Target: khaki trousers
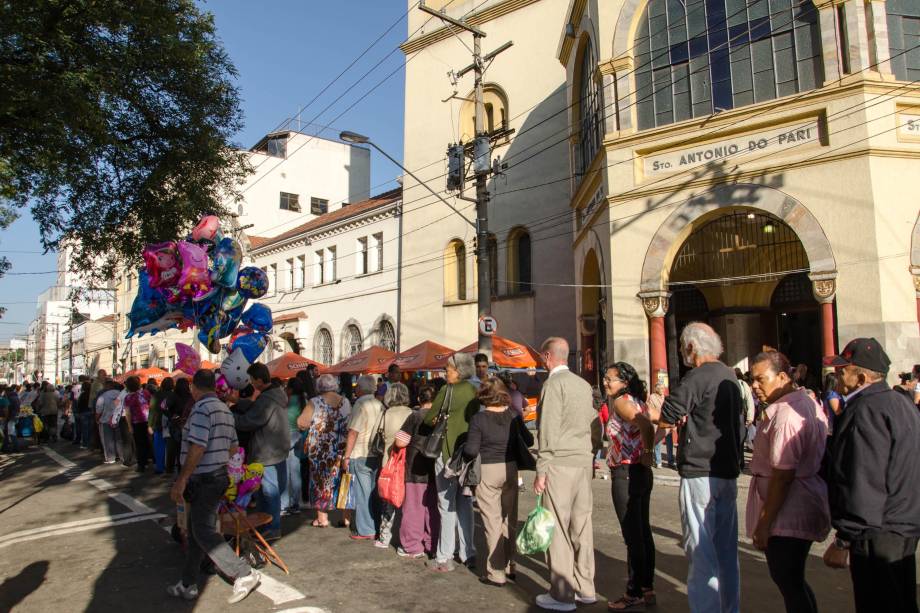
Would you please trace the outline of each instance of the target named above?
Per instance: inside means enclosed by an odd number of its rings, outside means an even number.
[[[517,465],[512,463],[481,464],[481,482],[476,488],[476,495],[484,528],[488,554],[486,558],[486,576],[489,580],[499,583],[504,583],[515,552],[515,546],[518,502]]]
[[[541,503],[553,514],[557,524],[547,554],[547,564],[550,570],[550,594],[555,600],[566,603],[574,603],[576,594],[586,598],[595,597],[594,579],[595,567],[593,541],[592,508],[593,500],[591,486],[592,468],[588,466],[581,468],[549,465],[546,470],[546,487]]]

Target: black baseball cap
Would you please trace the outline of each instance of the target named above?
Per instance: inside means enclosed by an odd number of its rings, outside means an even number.
[[[823,364],[836,368],[840,368],[850,365],[861,367],[872,371],[886,374],[889,370],[891,362],[881,345],[875,338],[858,338],[849,342],[840,354],[825,359]]]

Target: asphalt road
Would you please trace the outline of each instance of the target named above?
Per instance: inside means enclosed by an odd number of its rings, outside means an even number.
[[[230,587],[217,577],[210,577],[197,602],[189,604],[167,597],[165,587],[178,579],[183,559],[182,551],[169,535],[174,508],[168,497],[169,480],[149,473],[142,475],[119,465],[101,465],[97,456],[65,442],[46,448],[28,448],[24,453],[0,457],[0,611],[34,612],[59,611],[121,612],[175,611],[226,612]],[[291,569],[290,576],[275,568],[263,570],[266,578],[259,592],[234,607],[239,610],[314,613],[321,611],[536,611],[534,596],[547,590],[548,573],[542,556],[519,559],[517,584],[501,590],[479,584],[474,573],[462,568],[441,576],[427,571],[421,561],[405,560],[368,542],[350,542],[344,529],[309,527],[310,513],[284,519],[284,537],[276,547]],[[672,613],[687,611],[685,580],[686,562],[679,544],[676,474],[669,469],[659,469],[652,498],[652,520],[657,552],[657,612]],[[598,478],[593,482],[598,605],[578,607],[583,612],[605,611],[607,598],[617,599],[626,585],[625,549],[611,502],[608,481]],[[742,571],[742,611],[776,613],[782,610],[782,601],[769,575],[762,555],[744,538],[739,543]],[[849,574],[825,568],[821,561],[824,546],[814,546],[807,574],[823,611],[853,611]],[[521,494],[521,520],[534,505],[533,494]],[[739,507],[743,517],[747,479],[739,481]],[[532,481],[532,474],[525,474],[525,483]],[[477,525],[477,541],[483,541]]]

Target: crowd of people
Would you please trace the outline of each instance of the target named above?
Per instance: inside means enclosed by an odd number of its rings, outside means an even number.
[[[167,590],[175,597],[197,598],[200,564],[206,555],[235,584],[231,602],[242,600],[261,581],[258,573],[240,560],[214,528],[218,506],[228,484],[227,463],[239,446],[265,469],[255,505],[272,518],[262,534],[269,541],[281,538],[282,516],[314,511],[313,528],[331,527],[333,512],[352,540],[367,541],[407,559],[423,558],[431,572],[448,573],[463,565],[479,572],[482,584],[499,588],[516,579],[515,551],[521,471],[536,471],[532,488],[555,519],[555,532],[546,554],[550,589],[535,600],[542,609],[565,611],[596,601],[593,530],[595,456],[601,449],[610,477],[612,505],[627,551],[627,573],[622,595],[607,604],[611,611],[637,611],[655,605],[655,544],[650,519],[651,495],[663,442],[679,475],[678,507],[688,565],[687,598],[693,613],[740,611],[738,478],[747,464],[751,477],[745,513],[746,533],[765,560],[788,612],[817,612],[819,599],[806,580],[806,561],[813,545],[836,533],[823,558],[830,568],[850,568],[856,611],[917,611],[915,553],[920,535],[920,466],[912,456],[920,435],[920,368],[892,389],[885,381],[891,362],[876,339],[855,339],[830,363],[822,392],[809,387],[806,373],[775,350],[751,357],[747,375],[722,364],[719,334],[705,324],[691,323],[681,332],[679,352],[688,371],[670,391],[659,385],[651,394],[633,364],[613,362],[603,374],[602,405],[589,384],[567,368],[570,350],[564,338],[549,338],[540,353],[548,373],[539,394],[536,438],[524,424],[524,398],[506,373],[491,374],[485,355],[455,354],[449,358],[444,379],[406,381],[395,364],[382,380],[364,374],[353,381],[307,369],[285,382],[273,378],[262,362],[249,367],[250,387],[217,398],[214,373],[203,369],[189,379],[145,384],[130,376],[123,386],[102,373],[60,393],[49,385],[6,388],[0,396],[0,413],[9,423],[25,404],[45,421],[46,440],[54,440],[59,412],[74,417],[73,442],[89,448],[97,440],[106,463],[121,461],[142,472],[152,463],[155,473],[178,474],[170,495],[187,506],[190,545],[181,580]],[[397,452],[405,452],[405,497],[399,508],[377,495],[377,479],[385,463]],[[478,508],[487,551],[476,551],[473,514]],[[351,476],[347,505],[340,498],[345,474]]]

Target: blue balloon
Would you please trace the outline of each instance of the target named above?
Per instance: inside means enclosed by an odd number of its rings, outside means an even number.
[[[270,308],[263,304],[258,303],[252,305],[243,315],[241,320],[242,324],[258,332],[267,333],[271,331],[273,324],[272,313]]]
[[[231,353],[235,352],[237,349],[241,350],[243,355],[248,362],[252,363],[256,361],[267,345],[268,341],[268,335],[258,332],[254,332],[238,337],[231,345],[229,349]]]
[[[170,309],[162,294],[150,286],[150,278],[146,270],[140,269],[138,275],[138,292],[133,302],[129,317],[130,326],[125,338],[129,338],[136,334],[140,335],[151,333],[177,326],[178,322],[168,326],[169,321],[161,321]]]

